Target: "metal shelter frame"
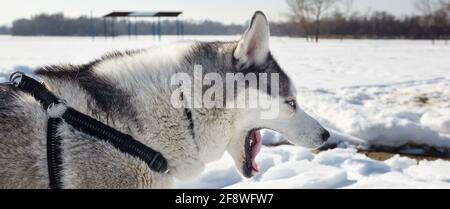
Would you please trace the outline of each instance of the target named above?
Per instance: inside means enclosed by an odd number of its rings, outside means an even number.
[[[183,12],[178,11],[174,12],[163,11],[151,12],[144,12],[122,11],[116,11],[107,14],[103,16],[104,24],[104,33],[105,39],[108,35],[107,18],[111,18],[111,36],[114,37],[115,35],[114,23],[116,18],[121,17],[126,17],[128,24],[128,35],[131,36],[132,34],[132,27],[131,18],[135,18],[134,30],[136,37],[138,34],[138,29],[137,18],[152,18],[152,32],[154,36],[158,36],[159,39],[161,39],[162,33],[161,17],[167,17],[176,18],[176,26],[177,36],[184,35],[184,30],[183,21],[178,18]],[[156,18],[156,23],[154,22]]]

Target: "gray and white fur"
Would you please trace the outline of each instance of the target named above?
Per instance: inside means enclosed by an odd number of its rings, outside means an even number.
[[[84,65],[67,65],[49,66],[36,69],[35,73],[53,93],[66,101],[67,105],[139,140],[146,145],[162,153],[167,160],[170,172],[166,174],[153,172],[143,161],[119,151],[109,144],[77,131],[64,122],[57,130],[62,140],[62,188],[170,188],[175,177],[182,180],[195,178],[201,173],[206,163],[219,159],[227,150],[236,162],[236,168],[247,177],[252,176],[243,167],[245,155],[245,140],[250,130],[262,128],[268,128],[282,133],[294,144],[314,148],[322,145],[326,139],[326,130],[304,112],[286,101],[296,101],[295,87],[274,59],[269,50],[269,25],[264,13],[256,12],[249,27],[240,40],[229,42],[204,42],[182,43],[143,50],[111,54]],[[48,114],[32,96],[14,89],[6,85],[0,85],[0,188],[49,188],[49,183],[46,154],[46,134]],[[192,108],[193,131],[183,108],[174,108],[171,104],[170,98],[176,87],[170,84],[170,76],[182,72],[192,75],[194,65],[202,65],[204,71],[220,73],[255,72],[280,73],[280,114],[276,119],[262,120],[255,116],[259,110],[217,108]]]

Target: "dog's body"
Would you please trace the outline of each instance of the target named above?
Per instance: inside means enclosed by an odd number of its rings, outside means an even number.
[[[233,156],[240,171],[247,177],[252,176],[257,168],[251,166],[245,156],[245,143],[247,135],[257,128],[269,128],[293,137],[293,143],[316,147],[323,143],[325,130],[316,122],[300,110],[284,105],[285,101],[295,99],[295,89],[268,51],[268,25],[263,13],[256,13],[250,26],[242,40],[234,42],[186,43],[139,51],[113,54],[83,66],[52,66],[39,69],[34,72],[54,94],[65,100],[67,105],[139,140],[146,145],[160,152],[167,159],[170,171],[166,174],[154,172],[141,160],[121,152],[108,143],[97,140],[91,136],[75,130],[64,122],[57,130],[62,140],[62,188],[169,188],[174,178],[185,179],[196,177],[203,169],[205,164],[221,157],[226,150]],[[230,72],[236,72],[240,69],[280,73],[280,97],[284,101],[280,111],[284,113],[275,120],[248,122],[249,111],[244,109],[222,108],[191,108],[191,121],[183,108],[176,108],[171,105],[171,96],[176,88],[170,84],[170,77],[177,73],[193,74],[194,64],[202,65],[203,69],[223,75]],[[49,184],[47,163],[46,134],[48,114],[32,96],[5,85],[0,85],[0,188],[48,188]],[[300,130],[289,130],[294,126]],[[257,155],[252,153],[251,159]]]

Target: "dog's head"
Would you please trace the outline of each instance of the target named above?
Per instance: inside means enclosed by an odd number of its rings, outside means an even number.
[[[258,84],[253,87],[249,86],[245,91],[238,91],[236,99],[244,98],[248,100],[252,100],[257,99],[262,96],[266,96],[271,99],[271,107],[277,110],[272,117],[261,117],[264,110],[259,104],[256,108],[247,108],[239,109],[235,119],[234,135],[228,145],[227,150],[233,158],[239,171],[246,177],[252,177],[258,172],[259,168],[255,161],[256,156],[260,150],[261,146],[261,129],[270,129],[278,132],[284,135],[288,140],[294,144],[310,148],[318,148],[330,137],[329,133],[316,121],[303,111],[299,107],[296,95],[296,90],[290,79],[281,68],[271,54],[269,47],[269,39],[270,35],[269,24],[265,15],[261,12],[256,12],[253,17],[250,25],[238,43],[233,53],[233,59],[234,71],[241,72],[246,75],[250,73],[255,73],[258,78]],[[251,98],[251,91],[258,91],[258,98]],[[267,74],[267,83],[259,76]],[[278,78],[278,83],[273,83],[275,78]],[[266,85],[269,88],[261,88]],[[278,88],[273,88],[275,84]]]
[[[182,97],[175,93],[173,97],[176,101],[180,98],[191,98],[189,104],[195,101],[201,106],[197,108],[193,117],[197,134],[195,139],[199,149],[200,157],[203,162],[208,162],[218,159],[226,150],[230,153],[234,160],[239,171],[246,177],[251,177],[258,172],[258,167],[254,161],[261,147],[261,129],[270,129],[283,134],[288,140],[294,144],[311,148],[316,148],[322,145],[329,137],[329,133],[316,121],[300,109],[297,100],[295,87],[271,54],[269,47],[269,24],[263,12],[256,12],[251,21],[250,25],[239,41],[227,42],[198,43],[188,51],[185,62],[189,67],[193,64],[201,66],[202,70],[187,71],[192,75],[180,76],[186,78],[187,82],[179,82],[177,78],[174,83],[182,86],[178,92],[185,92]],[[215,98],[212,107],[205,107],[206,101],[210,98]],[[195,76],[197,72],[209,72],[204,76]],[[189,96],[185,94],[193,90],[193,94]],[[194,78],[191,86],[190,76]],[[202,98],[194,96],[203,94]],[[230,75],[234,78],[229,82]],[[223,99],[217,103],[217,98]],[[200,89],[195,86],[201,84]],[[249,104],[256,101],[256,105]],[[214,107],[219,104],[221,108]],[[222,108],[224,103],[227,108]]]

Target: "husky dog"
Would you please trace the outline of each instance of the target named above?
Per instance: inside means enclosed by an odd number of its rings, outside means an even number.
[[[261,146],[261,129],[270,129],[282,133],[292,144],[313,148],[321,146],[329,137],[329,133],[317,122],[300,109],[296,101],[296,91],[293,84],[274,59],[269,50],[269,24],[263,12],[255,12],[250,25],[239,41],[204,43],[206,42],[183,43],[144,50],[110,54],[85,65],[64,65],[41,67],[34,72],[54,94],[65,101],[67,105],[139,140],[144,144],[160,152],[167,160],[170,171],[166,173],[158,173],[153,171],[141,160],[118,150],[110,144],[78,131],[64,122],[58,127],[58,134],[61,138],[62,160],[61,179],[63,188],[170,188],[174,178],[191,179],[201,173],[206,163],[219,159],[227,151],[233,157],[236,167],[243,176],[252,177],[259,171],[255,159]],[[46,136],[48,113],[32,96],[5,85],[0,85],[0,188],[49,188],[46,146]],[[243,108],[190,108],[188,116],[183,108],[176,108],[171,103],[171,97],[177,86],[170,85],[170,78],[177,73],[193,74],[193,65],[201,65],[204,71],[217,73],[221,75],[228,73],[277,73],[279,78],[278,92],[273,92],[253,86],[251,90],[260,92],[279,101],[279,114],[274,118],[264,120],[257,116],[258,109],[254,110]],[[239,90],[235,99],[241,98]]]

